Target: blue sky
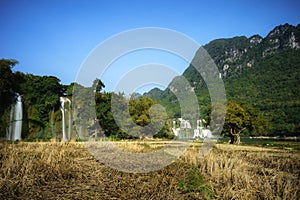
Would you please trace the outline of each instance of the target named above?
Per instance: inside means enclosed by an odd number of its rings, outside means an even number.
[[[248,37],[255,34],[265,35],[277,25],[288,23],[296,26],[300,21],[300,2],[288,0],[244,1],[220,1],[210,0],[205,1],[197,0],[193,1],[185,0],[102,0],[95,1],[72,0],[0,0],[0,28],[0,58],[14,58],[20,62],[13,70],[40,75],[53,75],[58,77],[64,85],[75,81],[77,73],[82,63],[92,50],[100,43],[112,36],[126,30],[145,27],[161,27],[175,30],[187,35],[203,45],[214,39],[244,35]],[[187,66],[186,63],[174,61],[175,70],[182,73]],[[114,83],[105,83],[110,91]],[[115,73],[111,72],[109,76],[113,78]]]

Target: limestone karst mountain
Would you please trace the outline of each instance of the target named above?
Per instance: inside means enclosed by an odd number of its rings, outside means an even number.
[[[272,126],[269,134],[274,135],[296,135],[300,133],[300,65],[300,25],[294,26],[288,24],[284,24],[276,27],[265,37],[254,35],[248,38],[244,36],[240,36],[226,39],[216,39],[203,46],[214,61],[218,68],[225,85],[227,99],[242,103],[245,103],[261,110],[264,116],[268,119]],[[184,72],[183,75],[194,89],[199,101],[201,116],[207,114],[210,101],[209,94],[205,83],[202,77],[191,64]],[[176,117],[180,115],[180,108],[175,96],[168,88],[162,92],[156,88],[144,94],[160,102],[170,110],[169,114]],[[195,60],[199,56],[197,52],[194,58]],[[170,84],[174,84],[175,78]]]

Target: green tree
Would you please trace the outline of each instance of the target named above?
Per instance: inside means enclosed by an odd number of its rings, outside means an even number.
[[[138,137],[151,137],[156,134],[156,133],[168,129],[163,127],[167,125],[166,124],[167,114],[161,110],[161,108],[157,103],[157,102],[148,97],[143,96],[139,96],[133,95],[130,100],[129,103],[129,110],[131,117],[132,121],[137,125],[135,130]]]
[[[0,81],[0,115],[2,115],[5,110],[10,106],[13,101],[16,86],[14,83],[14,75],[12,71],[12,69],[17,63],[18,65],[18,61],[11,59],[1,59],[0,62],[0,72],[1,76]]]
[[[6,129],[8,126],[10,111],[9,113],[11,104],[15,101],[15,95],[17,87],[16,87],[14,74],[12,70],[12,69],[18,62],[18,61],[11,59],[1,59],[0,62],[0,136],[4,137],[6,132]]]
[[[135,138],[152,137],[155,130],[161,129],[155,137],[165,137],[172,138],[169,136],[170,128],[165,122],[167,117],[166,113],[162,112],[158,106],[157,108],[157,103],[150,98],[133,94],[130,99],[126,98],[124,94],[120,93],[120,94],[103,92],[95,94],[97,119],[98,119],[100,125],[106,136],[111,136],[119,138]],[[112,97],[113,99],[113,105],[115,108],[114,113],[112,113]],[[118,123],[117,125],[116,120]]]
[[[96,78],[93,82],[93,85],[92,86],[96,94],[99,93],[100,93],[100,92],[104,87],[105,89],[105,85],[104,84],[100,79]]]
[[[115,121],[111,111],[111,103],[112,93],[104,92],[103,93],[99,93],[95,95],[96,108],[96,112],[97,118],[102,130],[107,137],[112,136],[119,137],[117,138],[122,138],[127,137],[119,128]]]
[[[240,135],[246,131],[246,130],[255,134],[266,134],[268,130],[268,124],[267,122],[262,116],[258,109],[255,109],[249,106],[240,104],[235,102],[231,101],[227,102],[225,122],[223,129],[223,131],[224,135],[230,137],[230,144],[233,144],[236,137],[236,144],[240,144]]]

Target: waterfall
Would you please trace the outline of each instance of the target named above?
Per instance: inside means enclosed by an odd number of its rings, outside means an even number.
[[[21,140],[22,123],[22,119],[23,115],[22,104],[21,96],[18,96],[16,105],[15,110],[15,131],[14,140]]]
[[[176,122],[174,119],[173,123],[173,127],[172,130],[174,134],[174,135],[178,137],[180,133],[180,128],[176,128]]]
[[[71,130],[72,125],[71,110],[71,102],[69,99],[69,107],[68,112],[69,120],[68,133],[68,137],[70,140],[71,136],[71,132],[72,128]]]
[[[60,107],[62,114],[62,133],[63,135],[62,140],[66,142],[69,141],[69,140],[71,136],[71,109],[70,111],[71,107],[71,102],[68,98],[64,97],[60,97],[61,109]],[[69,124],[68,129],[68,135],[67,137],[66,128],[66,124],[65,120],[66,121],[65,117],[66,115],[66,111],[68,111]],[[66,109],[65,106],[65,102],[69,102],[69,109]]]
[[[64,105],[64,101],[61,101],[61,105],[62,119],[62,129],[63,139],[62,137],[63,141],[68,141],[67,137],[66,136],[65,118],[65,112]]]
[[[17,102],[11,107],[10,120],[10,124],[7,136],[7,139],[12,141],[21,140],[22,123],[23,111],[22,104],[22,100],[20,95],[17,95]]]

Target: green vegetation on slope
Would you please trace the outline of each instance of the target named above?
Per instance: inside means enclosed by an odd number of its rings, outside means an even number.
[[[300,132],[300,91],[299,87],[300,83],[300,24],[296,27],[286,24],[275,27],[264,39],[260,35],[255,35],[249,38],[243,36],[226,39],[218,39],[211,42],[204,46],[217,66],[224,81],[227,99],[234,102],[255,108],[262,118],[266,119],[271,126],[271,129],[266,129],[267,134],[272,135],[287,136],[294,135],[299,136]],[[199,102],[200,112],[200,116],[205,118],[209,115],[210,99],[209,93],[205,82],[202,77],[191,64],[185,71],[183,75],[194,89]],[[144,94],[149,97],[154,98],[166,107],[171,109],[171,114],[174,118],[180,116],[180,107],[174,94],[168,89],[161,91],[156,89]],[[196,52],[195,59],[200,56]],[[174,84],[175,78],[170,85]]]

